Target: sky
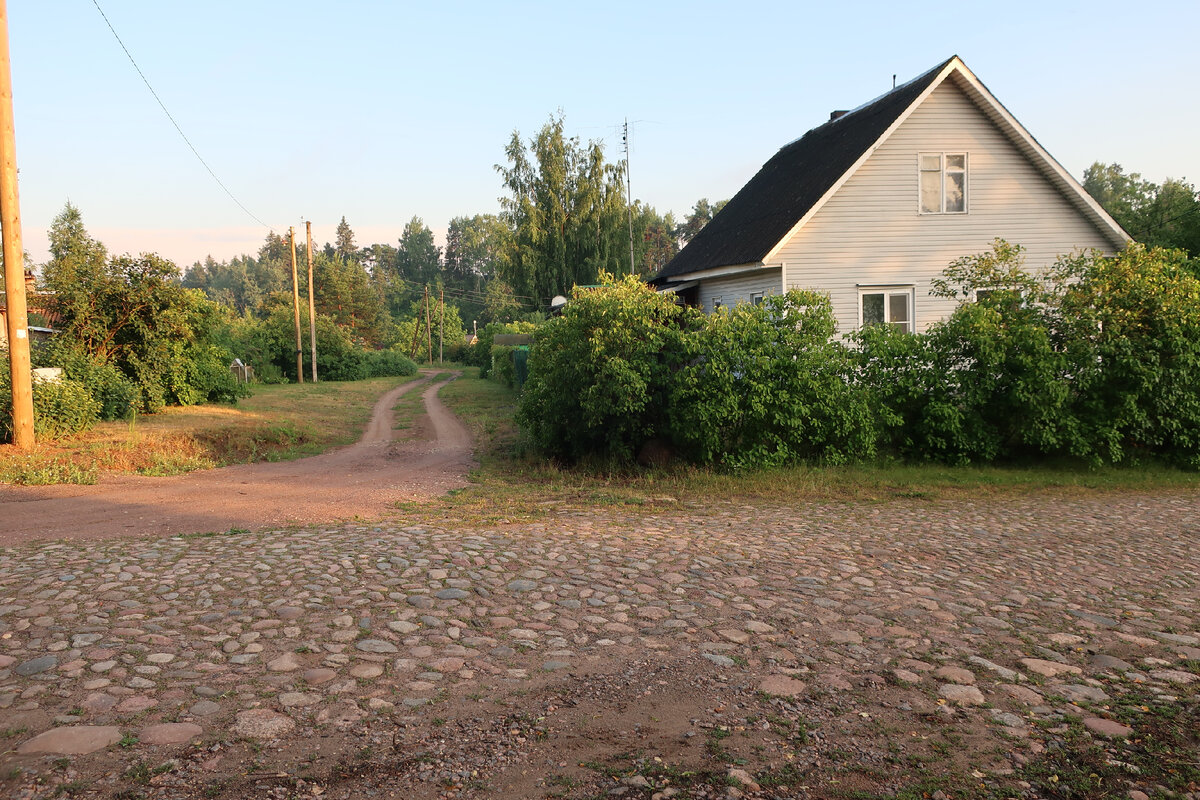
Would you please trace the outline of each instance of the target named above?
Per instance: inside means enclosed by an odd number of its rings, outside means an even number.
[[[329,242],[344,215],[360,244],[396,243],[406,222],[417,215],[442,239],[451,217],[498,212],[503,187],[496,168],[514,131],[527,140],[556,113],[564,116],[567,135],[603,141],[609,160],[624,158],[620,125],[629,120],[632,196],[682,219],[699,198],[728,199],[778,148],[827,120],[830,110],[854,108],[956,54],[1076,179],[1094,161],[1115,162],[1156,182],[1171,177],[1200,181],[1199,50],[1191,40],[1200,26],[1198,0],[1124,2],[974,2],[957,4],[762,2],[464,2],[209,0],[203,3],[121,0],[96,1],[185,135],[229,193],[208,172],[159,106],[91,0],[8,0],[9,27],[24,247],[37,263],[48,259],[46,230],[68,201],[80,209],[89,232],[115,253],[157,252],[184,267],[211,254],[217,261],[257,251],[268,233],[312,221],[315,244]]]

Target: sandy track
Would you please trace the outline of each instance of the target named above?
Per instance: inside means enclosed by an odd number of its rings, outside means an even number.
[[[94,486],[0,487],[0,546],[47,539],[98,539],[134,536],[154,537],[244,528],[325,523],[356,518],[379,519],[398,502],[433,497],[464,485],[473,463],[470,437],[462,423],[438,400],[437,389],[459,376],[456,372],[451,378],[429,386],[427,378],[392,389],[376,402],[367,429],[358,443],[303,460],[239,465],[167,478],[124,475],[107,476]],[[424,386],[423,399],[433,436],[402,442],[393,441],[392,408],[403,393]]]

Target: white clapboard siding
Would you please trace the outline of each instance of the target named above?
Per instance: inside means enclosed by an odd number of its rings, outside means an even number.
[[[701,308],[706,312],[712,312],[714,299],[719,298],[723,307],[731,307],[741,303],[749,303],[751,294],[760,292],[765,295],[780,294],[782,290],[782,279],[779,268],[758,271],[750,275],[738,275],[729,277],[708,279],[701,282],[699,289]]]
[[[950,79],[937,87],[779,252],[788,288],[814,289],[830,294],[841,333],[855,329],[859,323],[859,285],[914,285],[916,330],[921,331],[953,310],[953,302],[929,296],[930,283],[952,260],[986,250],[996,236],[1026,247],[1026,267],[1036,270],[1075,250],[1095,248],[1111,254],[1110,243],[1017,149]],[[918,214],[918,154],[922,152],[968,153],[968,214]]]

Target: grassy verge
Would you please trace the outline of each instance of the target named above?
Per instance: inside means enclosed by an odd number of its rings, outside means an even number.
[[[363,381],[256,386],[254,395],[235,406],[207,405],[166,409],[161,413],[123,422],[105,422],[86,432],[59,440],[40,443],[30,453],[22,453],[10,446],[0,446],[0,482],[21,484],[94,483],[101,472],[170,475],[235,463],[288,460],[315,454],[334,446],[351,443],[359,437],[379,396],[390,388],[413,378],[381,378]]]
[[[477,441],[480,467],[475,476],[478,487],[452,497],[454,505],[495,509],[495,516],[506,516],[543,504],[657,505],[700,500],[776,502],[813,501],[880,501],[898,498],[930,501],[1036,492],[1080,492],[1174,490],[1200,489],[1200,475],[1160,466],[1092,469],[1076,465],[1054,464],[1017,467],[960,467],[885,463],[837,467],[805,466],[735,474],[684,465],[658,470],[585,468],[563,469],[531,455],[514,422],[518,394],[494,381],[477,379],[475,371],[467,367],[462,378],[441,390],[442,400],[463,419]]]

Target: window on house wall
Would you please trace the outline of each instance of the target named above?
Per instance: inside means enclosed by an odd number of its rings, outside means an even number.
[[[750,301],[752,305],[758,305],[762,303],[764,298],[764,292],[755,292],[750,294]]]
[[[934,214],[967,213],[967,153],[921,153],[918,158],[919,162],[919,205],[921,214]]]
[[[722,297],[718,296],[712,298],[712,311],[714,312],[718,310],[722,307],[723,303]]]
[[[863,326],[874,325],[890,325],[900,331],[909,332],[914,331],[913,292],[911,287],[905,288],[871,289],[860,290],[860,306],[861,322]]]

